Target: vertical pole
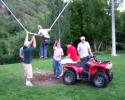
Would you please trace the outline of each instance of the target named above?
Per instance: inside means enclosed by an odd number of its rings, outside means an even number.
[[[115,13],[114,4],[114,0],[111,0],[112,10],[112,56],[116,56],[116,42],[115,29]]]

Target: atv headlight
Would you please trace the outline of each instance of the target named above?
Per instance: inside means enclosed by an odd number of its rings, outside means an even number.
[[[106,67],[107,69],[111,69],[112,67],[112,63],[108,63]]]

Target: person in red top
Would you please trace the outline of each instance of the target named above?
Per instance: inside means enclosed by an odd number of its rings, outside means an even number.
[[[70,44],[68,44],[67,47],[67,54],[70,59],[74,62],[77,62],[78,60],[78,56],[76,48],[72,45]]]
[[[61,67],[62,70],[60,76],[63,76],[63,72],[64,72],[63,66],[64,64],[73,63],[77,63],[78,61],[78,56],[76,48],[72,45],[71,44],[67,44],[67,57],[62,60],[61,61],[62,69]]]

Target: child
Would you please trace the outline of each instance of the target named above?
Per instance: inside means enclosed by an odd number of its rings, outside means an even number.
[[[61,65],[61,59],[64,54],[63,51],[62,47],[61,49],[60,41],[55,41],[53,48],[54,52],[53,57],[53,63],[54,75],[56,78],[60,78],[61,71],[61,67],[60,69]]]

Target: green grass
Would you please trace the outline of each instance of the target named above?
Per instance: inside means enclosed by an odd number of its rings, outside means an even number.
[[[81,81],[74,85],[68,86],[63,84],[46,85],[42,86],[26,87],[24,83],[23,74],[23,69],[21,64],[14,64],[4,65],[0,65],[0,100],[124,100],[125,98],[125,58],[125,54],[120,54],[116,57],[111,57],[110,55],[106,54],[101,54],[103,55],[99,55],[99,58],[106,60],[111,60],[113,64],[114,78],[112,82],[105,88],[103,88],[99,89],[94,87],[88,82]],[[34,60],[33,61],[33,69],[39,69],[45,71],[52,71],[52,61],[51,59],[45,60],[36,59]]]

